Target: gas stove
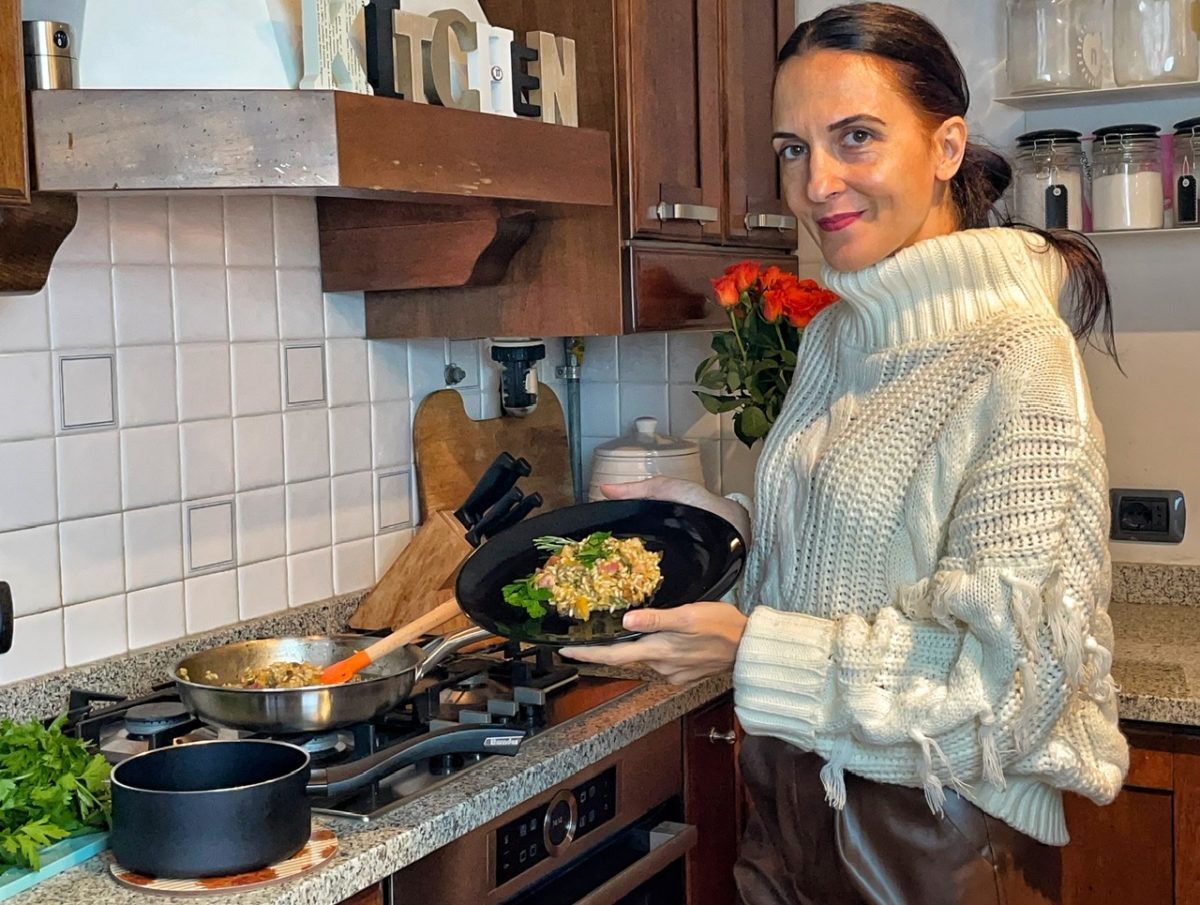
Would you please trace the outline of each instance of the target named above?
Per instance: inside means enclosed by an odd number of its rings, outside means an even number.
[[[518,726],[531,736],[563,724],[642,685],[640,680],[581,675],[576,667],[564,665],[550,647],[522,647],[513,642],[504,642],[451,657],[416,684],[411,697],[370,721],[319,734],[269,736],[304,747],[316,767],[344,764],[448,726],[485,723]],[[267,736],[204,723],[193,716],[181,702],[173,683],[167,683],[138,698],[129,698],[84,690],[71,690],[65,730],[92,742],[113,763],[162,746],[212,739],[261,738]],[[311,799],[314,812],[368,822],[465,772],[493,755],[441,755],[401,769],[357,792]]]

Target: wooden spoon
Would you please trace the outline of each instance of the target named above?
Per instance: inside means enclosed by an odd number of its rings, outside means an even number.
[[[346,683],[362,669],[395,650],[410,643],[429,631],[461,613],[461,609],[456,599],[452,597],[423,616],[405,625],[378,641],[348,657],[325,668],[320,677],[321,683],[327,685]]]

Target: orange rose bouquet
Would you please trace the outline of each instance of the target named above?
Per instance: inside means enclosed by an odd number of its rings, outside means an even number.
[[[766,435],[778,415],[795,371],[800,335],[817,313],[839,298],[810,279],[801,280],[795,275],[772,265],[762,270],[756,262],[744,261],[729,267],[722,276],[712,281],[719,304],[726,310],[733,330],[716,334],[711,342],[714,354],[700,363],[694,379],[704,390],[695,392],[707,410],[714,413],[734,412],[733,421],[736,436],[749,447]]]

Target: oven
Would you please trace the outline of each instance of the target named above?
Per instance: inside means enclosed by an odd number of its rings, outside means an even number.
[[[697,830],[683,821],[683,758],[680,726],[676,722],[653,732],[391,876],[389,901],[466,905],[685,905],[685,855],[697,844]]]

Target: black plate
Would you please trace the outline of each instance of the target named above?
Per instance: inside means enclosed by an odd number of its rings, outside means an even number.
[[[479,625],[499,635],[526,642],[563,645],[606,643],[638,636],[622,627],[622,613],[599,612],[584,621],[563,617],[551,610],[539,619],[528,619],[526,612],[503,601],[502,586],[528,576],[549,557],[532,543],[537,536],[552,535],[578,540],[595,531],[610,531],[617,537],[641,536],[650,551],[662,552],[663,583],[646,607],[667,608],[698,601],[717,600],[735,584],[744,562],[746,546],[740,534],[729,522],[705,510],[680,504],[653,500],[600,501],[561,509],[526,520],[495,536],[473,553],[463,565],[456,582],[456,597],[464,612]]]

